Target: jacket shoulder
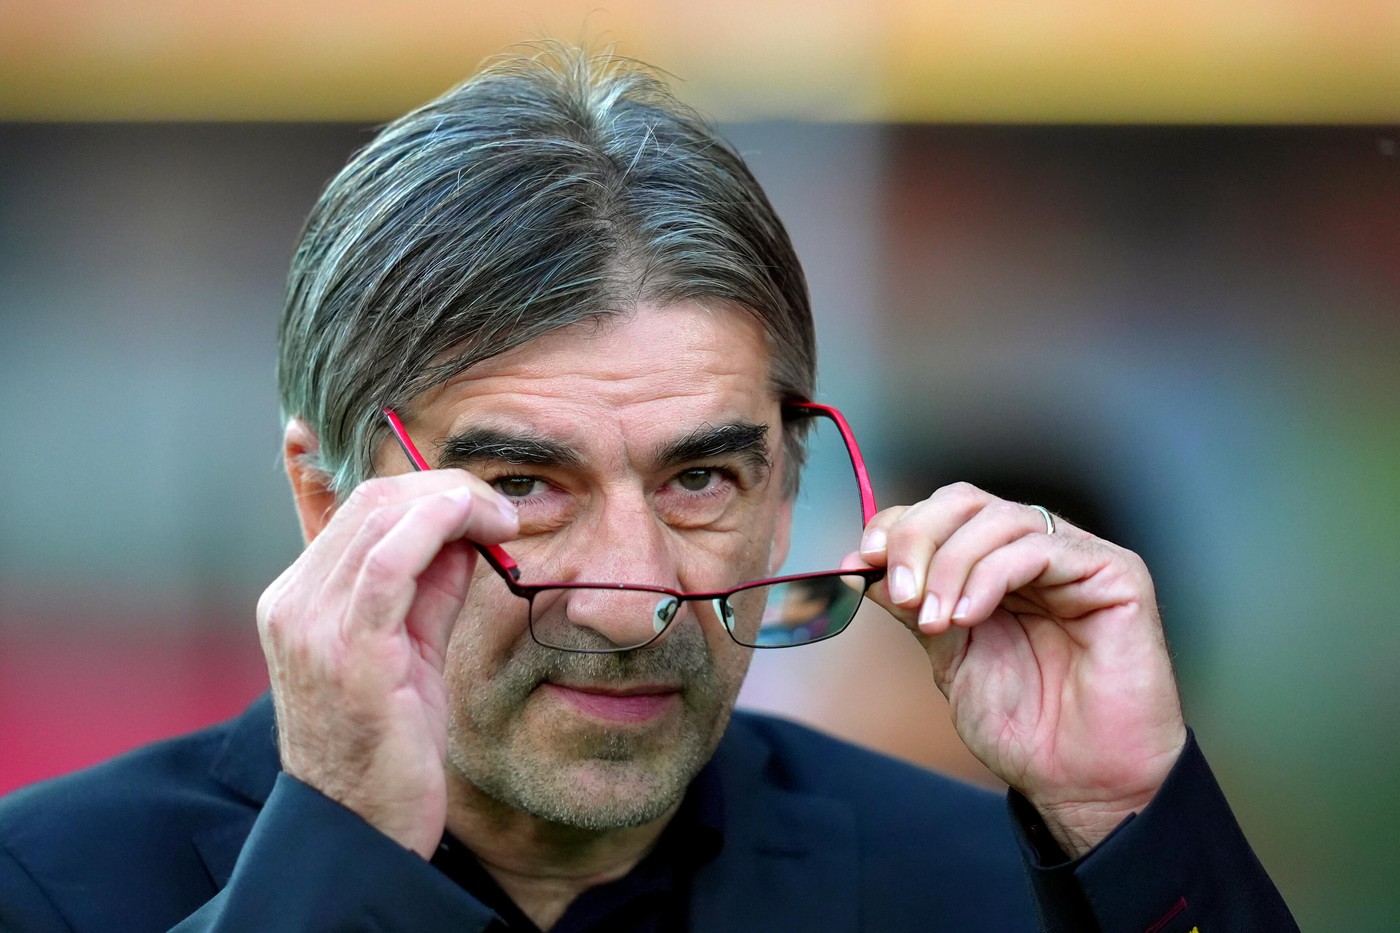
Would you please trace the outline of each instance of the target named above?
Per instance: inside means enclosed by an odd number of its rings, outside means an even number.
[[[243,796],[214,774],[231,736],[256,709],[240,717],[189,734],[152,743],[92,767],[27,786],[0,798],[0,841],[9,844],[33,837],[79,846],[89,834],[108,834],[129,828],[133,836],[151,832],[157,814],[169,815]]]
[[[257,729],[266,718],[272,773],[276,770],[275,744],[270,733],[270,709],[264,718],[257,705],[237,719],[187,735],[154,743],[90,768],[23,788],[0,800],[0,868],[15,886],[23,885],[35,903],[47,900],[77,929],[84,925],[72,919],[92,905],[143,905],[166,916],[182,917],[214,893],[215,885],[195,842],[203,835],[251,828],[261,801],[247,761],[234,761],[233,740],[240,730]]]

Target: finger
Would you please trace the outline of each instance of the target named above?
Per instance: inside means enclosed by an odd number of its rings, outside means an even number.
[[[929,635],[920,632],[916,634],[929,659],[935,683],[945,697],[949,695],[950,686],[955,675],[957,666],[965,654],[972,630],[963,627],[953,626],[939,634]]]
[[[1000,500],[989,503],[970,520],[955,530],[938,549],[927,569],[927,582],[919,619],[920,630],[932,633],[941,632],[954,620],[961,621],[969,611],[966,592],[968,577],[984,559],[1015,542],[1028,538],[1044,543],[1049,541],[1043,516],[1031,507]]]
[[[983,621],[999,608],[1005,608],[1006,599],[1013,593],[1019,593],[1021,607],[1045,613],[1045,605],[1025,589],[1043,582],[1054,559],[1063,559],[1064,553],[1041,535],[1038,541],[1035,536],[1024,536],[986,554],[971,567],[959,589],[952,591],[956,609],[949,617],[919,618],[919,628],[922,633],[936,635],[955,627],[969,628]]]
[[[838,568],[842,570],[866,570],[871,569],[877,565],[873,564],[866,560],[862,552],[854,551],[846,554],[839,562]]]
[[[332,523],[355,524],[353,536],[343,537],[317,554],[307,554],[309,560],[334,560],[334,567],[324,574],[323,591],[332,601],[337,593],[350,593],[358,584],[366,558],[415,508],[426,507],[417,517],[418,532],[436,536],[437,544],[463,537],[482,543],[497,543],[511,539],[519,528],[514,506],[478,478],[459,470],[403,475],[383,480],[372,480],[356,488]],[[421,477],[431,477],[429,482],[414,482]],[[441,521],[423,521],[434,516]]]
[[[969,484],[959,483],[941,488],[927,499],[911,507],[888,529],[886,562],[889,569],[886,589],[892,602],[904,609],[918,609],[924,600],[927,572],[934,555],[948,538],[991,503],[999,500]]]
[[[1040,534],[1026,536],[988,554],[971,569],[960,599],[961,609],[950,622],[956,627],[970,627],[981,623],[1000,609],[1019,615],[1037,614],[1063,622],[1079,621],[1092,613],[1123,606],[1142,606],[1152,602],[1150,578],[1138,570],[1135,555],[1101,541],[1076,539],[1065,540]]]
[[[881,511],[873,517],[864,530],[858,551],[847,555],[841,563],[841,569],[857,569],[863,566],[874,567],[885,567],[887,563],[888,531],[908,510],[909,506],[895,506]],[[887,589],[888,579],[886,575],[867,589],[867,596],[908,625],[910,620],[901,616],[903,610],[889,601]]]
[[[338,505],[332,518],[307,548],[307,553],[314,557],[326,551],[334,562],[352,548],[366,520],[377,512],[403,504],[408,505],[420,497],[444,493],[457,488],[467,488],[486,498],[500,502],[498,509],[504,512],[509,506],[508,500],[475,475],[461,469],[443,469],[372,478],[356,486],[345,500]],[[361,551],[353,552],[356,562],[367,545],[363,538],[360,542]]]
[[[465,603],[477,563],[478,554],[473,547],[462,541],[447,542],[418,578],[417,589],[405,622],[406,631],[425,648],[425,658],[440,672],[444,666],[448,642]]]
[[[435,495],[420,497],[405,510],[389,509],[390,518],[371,517],[366,523],[368,537],[372,538],[386,521],[389,526],[364,553],[352,586],[352,611],[345,616],[345,624],[350,628],[363,627],[366,632],[399,625],[405,618],[418,590],[418,577],[425,572],[447,542],[465,538],[492,542],[509,539],[518,529],[517,524],[467,487],[458,487]],[[344,565],[348,571],[354,567],[348,560]]]
[[[913,629],[917,614],[916,610],[906,609],[892,602],[888,594],[888,575],[882,575],[867,587],[865,595],[888,612],[903,624]],[[883,551],[877,554],[858,551],[845,554],[839,565],[840,570],[865,570],[883,565]]]
[[[884,566],[886,558],[888,530],[908,510],[909,506],[896,506],[878,512],[865,527],[857,554],[870,566]]]

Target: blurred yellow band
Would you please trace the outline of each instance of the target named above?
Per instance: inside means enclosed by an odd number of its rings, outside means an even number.
[[[1169,2],[1078,0],[663,0],[301,0],[211,0],[197,4],[183,0],[0,0],[0,120],[384,120],[466,78],[485,58],[523,40],[544,36],[605,46],[657,65],[681,79],[680,94],[719,119],[799,118],[860,121],[1160,123],[1389,123],[1400,119],[1400,4],[1390,0],[1180,0]]]

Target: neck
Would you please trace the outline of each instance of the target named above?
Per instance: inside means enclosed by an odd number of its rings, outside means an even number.
[[[538,819],[486,795],[471,784],[455,787],[447,821],[447,831],[470,848],[474,855],[512,900],[541,930],[549,930],[584,890],[625,876],[649,852],[677,810],[679,803],[658,819],[640,826],[609,830],[586,830]]]

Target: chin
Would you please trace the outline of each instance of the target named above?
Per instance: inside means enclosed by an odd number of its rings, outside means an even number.
[[[503,786],[481,788],[494,797],[518,810],[545,821],[584,830],[603,831],[639,826],[656,820],[668,814],[678,805],[699,766],[692,761],[674,760],[662,763],[641,759],[619,761],[596,759],[538,766],[526,772],[515,769]]]
[[[548,822],[590,831],[606,831],[644,825],[665,816],[679,804],[693,778],[711,756],[713,743],[690,729],[665,729],[655,733],[593,727],[584,729],[542,730],[523,742],[485,743],[474,746],[474,754],[459,757],[457,770],[483,793],[510,808]]]

